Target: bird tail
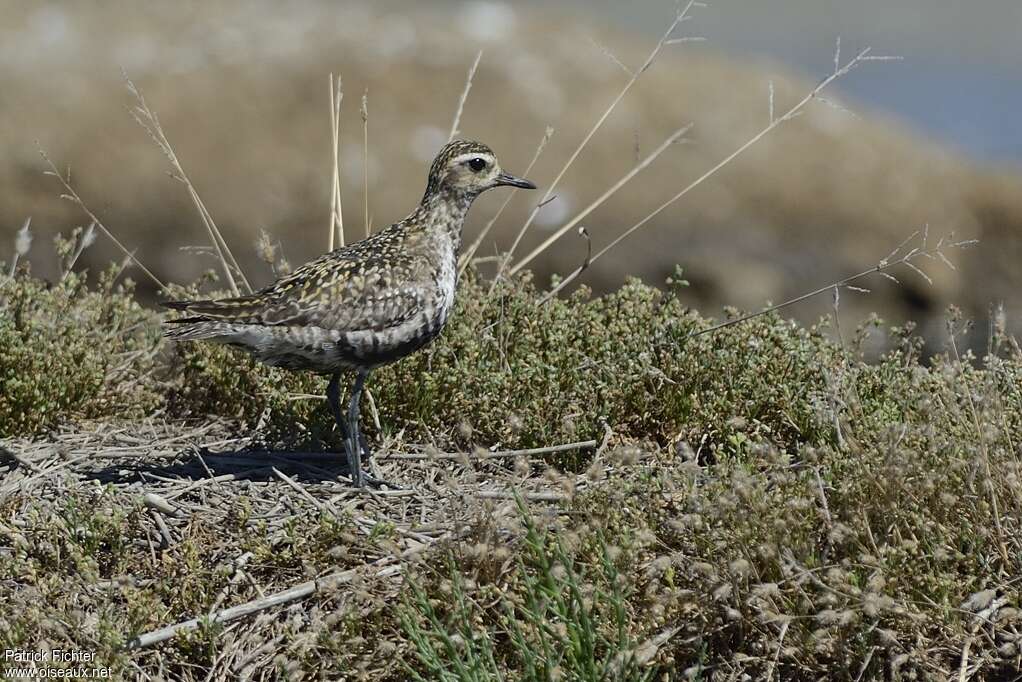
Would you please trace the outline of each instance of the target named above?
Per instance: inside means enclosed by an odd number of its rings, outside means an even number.
[[[190,316],[164,320],[164,336],[178,341],[195,340],[213,340],[226,341],[238,332],[238,325],[246,323],[254,311],[253,296],[213,300],[195,300],[165,301],[161,303],[164,307],[188,313]]]
[[[263,306],[262,302],[256,295],[244,296],[211,300],[194,300],[166,301],[161,304],[171,309],[182,311],[207,319],[237,322],[248,322],[260,312]]]
[[[226,342],[237,333],[237,325],[229,323],[209,320],[197,317],[164,321],[163,337],[179,341],[210,340]]]

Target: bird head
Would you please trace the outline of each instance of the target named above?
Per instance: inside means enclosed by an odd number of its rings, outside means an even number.
[[[430,169],[426,195],[447,191],[469,196],[473,198],[486,190],[501,186],[508,186],[534,190],[537,186],[529,181],[504,172],[492,150],[484,144],[472,141],[456,140],[445,145],[438,154]]]

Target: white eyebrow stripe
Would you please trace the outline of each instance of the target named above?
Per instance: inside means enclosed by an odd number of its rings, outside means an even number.
[[[465,163],[476,158],[483,158],[492,164],[495,160],[494,156],[490,154],[480,152],[478,153],[468,153],[460,155],[454,158],[454,163]]]

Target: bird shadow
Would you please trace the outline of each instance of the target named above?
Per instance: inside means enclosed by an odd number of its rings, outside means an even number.
[[[334,481],[350,483],[347,461],[343,453],[281,449],[251,446],[213,450],[207,447],[188,446],[175,453],[155,459],[120,459],[99,468],[84,473],[86,477],[104,484],[129,485],[133,483],[170,485],[195,483],[205,479],[216,479],[220,481],[259,481],[280,480],[282,474],[296,481],[315,483]]]

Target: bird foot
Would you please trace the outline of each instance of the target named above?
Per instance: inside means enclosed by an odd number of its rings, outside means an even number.
[[[375,489],[386,488],[392,490],[405,490],[399,486],[368,472],[367,468],[378,474],[373,458],[373,454],[364,438],[359,434],[360,447],[359,451],[359,470],[360,481],[352,480],[352,484],[357,488],[368,486]],[[351,468],[354,463],[352,458],[348,457],[348,450],[346,446],[344,454],[348,461],[349,477],[352,473]]]
[[[363,480],[366,485],[372,488],[377,489],[385,488],[391,490],[404,490],[406,489],[383,479],[381,479],[367,473],[363,473]]]

